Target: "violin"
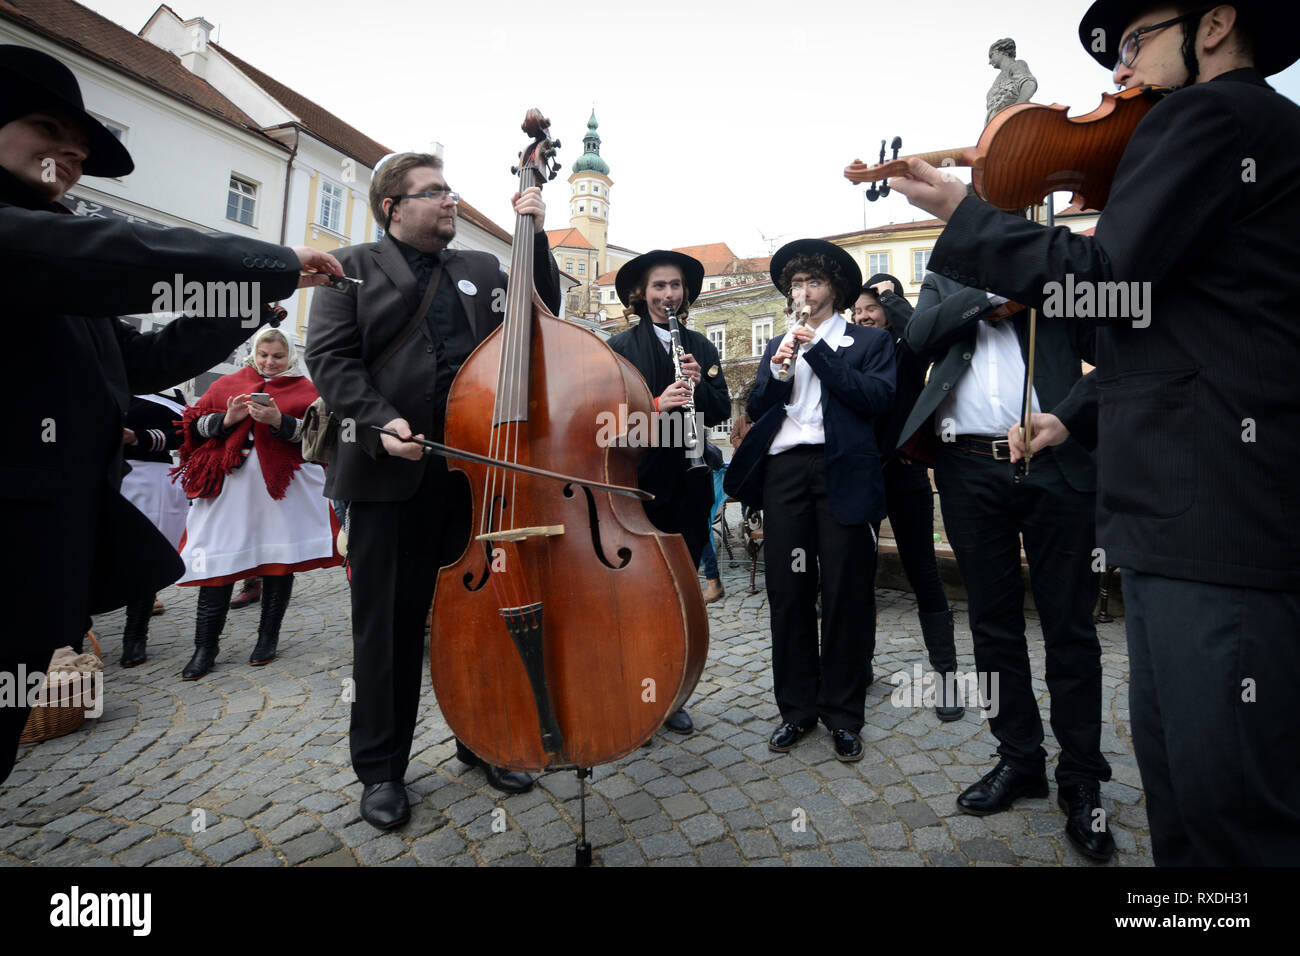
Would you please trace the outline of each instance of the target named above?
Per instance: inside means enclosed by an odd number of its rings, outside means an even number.
[[[638,448],[598,445],[600,414],[626,407],[620,422],[653,413],[653,399],[639,372],[591,331],[553,316],[533,290],[533,216],[517,215],[504,320],[467,359],[450,387],[444,441],[461,452],[448,457],[468,477],[473,499],[472,535],[464,554],[438,574],[430,624],[430,664],[433,686],[444,717],[455,736],[486,762],[522,772],[587,768],[633,753],[688,699],[700,677],[707,653],[707,618],[694,567],[682,538],[655,530],[636,496],[615,493],[636,485]],[[531,109],[522,127],[532,139],[516,168],[520,191],[553,178],[557,168],[547,119]]]
[[[1025,103],[1006,107],[989,121],[976,146],[914,154],[934,167],[964,166],[972,168],[972,183],[979,197],[1004,210],[1024,209],[1042,202],[1046,196],[1058,191],[1072,191],[1071,210],[1102,210],[1108,201],[1111,185],[1122,154],[1139,122],[1169,89],[1146,86],[1129,89],[1117,94],[1103,92],[1100,107],[1084,116],[1068,117],[1068,106]],[[857,160],[844,169],[844,176],[854,183],[875,182],[907,173],[907,157],[897,158],[899,141],[895,138],[895,159],[869,166]]]

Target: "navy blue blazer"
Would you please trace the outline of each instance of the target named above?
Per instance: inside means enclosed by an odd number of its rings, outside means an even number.
[[[849,324],[844,333],[854,341],[835,350],[820,341],[803,355],[821,381],[827,487],[833,515],[843,525],[857,525],[880,522],[887,515],[880,458],[876,440],[876,419],[889,415],[895,392],[894,346],[888,331]],[[762,478],[767,452],[786,417],[784,406],[791,401],[793,377],[784,383],[771,376],[770,363],[784,336],[775,336],[766,346],[746,410],[754,425],[737,450],[728,471],[729,493],[751,507],[761,508]]]

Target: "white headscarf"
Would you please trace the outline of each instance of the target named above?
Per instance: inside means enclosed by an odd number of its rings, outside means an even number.
[[[250,367],[264,378],[275,378],[287,376],[299,376],[304,373],[295,368],[297,360],[296,350],[289,336],[276,327],[268,325],[262,328],[254,337],[251,350],[244,363]],[[265,375],[256,364],[256,355],[259,344],[268,336],[274,336],[278,339],[282,338],[287,348],[287,364],[283,371],[273,376]]]

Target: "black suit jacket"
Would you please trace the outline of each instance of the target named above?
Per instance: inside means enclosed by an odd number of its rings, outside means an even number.
[[[895,367],[891,335],[885,330],[847,324],[845,333],[854,343],[833,350],[821,340],[803,355],[821,381],[827,489],[833,515],[843,525],[859,525],[883,521],[886,511],[881,461],[876,442],[876,420],[889,414],[895,390]],[[769,341],[759,364],[746,412],[755,423],[737,449],[723,484],[726,491],[749,507],[762,508],[762,482],[768,450],[786,416],[784,406],[790,402],[794,378],[781,382],[771,375],[770,364],[785,335],[775,336]]]
[[[1300,108],[1268,87],[1258,71],[1243,68],[1170,94],[1144,117],[1126,149],[1094,238],[1041,228],[969,198],[960,205],[933,252],[930,267],[951,278],[1032,305],[1043,305],[1049,283],[1072,273],[1075,281],[1151,282],[1151,310],[1142,328],[1125,319],[1098,329],[1096,383],[1081,384],[1078,399],[1097,389],[1098,538],[1110,564],[1165,576],[1248,587],[1300,590],[1300,537],[1291,531],[1300,519],[1300,394],[1295,383],[1300,361],[1300,269]]]
[[[184,571],[173,547],[119,492],[123,470],[122,427],[132,394],[158,391],[199,374],[221,361],[253,331],[240,317],[181,317],[156,332],[143,334],[115,316],[150,312],[157,298],[155,283],[171,285],[178,274],[187,282],[259,282],[262,302],[285,297],[296,288],[300,265],[291,249],[247,238],[76,216],[48,203],[0,169],[0,251],[12,280],[5,285],[6,332],[12,357],[7,439],[0,444],[0,493],[5,509],[44,506],[72,498],[97,497],[100,528],[75,541],[48,536],[8,543],[25,561],[50,569],[51,593],[22,597],[38,605],[61,599],[58,576],[61,550],[98,548],[88,613],[110,610],[173,582]]]
[[[970,367],[978,333],[978,323],[997,308],[982,290],[968,288],[931,271],[924,280],[915,312],[907,328],[907,342],[916,353],[935,363],[928,381],[899,434],[899,448],[915,435],[923,439],[922,447],[934,447],[933,415]],[[1039,319],[1034,384],[1042,409],[1055,412],[1081,376],[1080,358],[1093,362],[1094,330]],[[1069,485],[1077,491],[1090,493],[1095,490],[1095,469],[1091,453],[1072,437],[1052,451]],[[1009,319],[1016,328],[1023,360],[1028,361],[1027,313],[1021,312]]]
[[[411,425],[412,433],[429,435],[436,418],[437,354],[427,320],[421,322],[373,379],[366,368],[404,328],[419,305],[416,279],[398,247],[386,238],[378,242],[361,244],[335,252],[347,275],[366,281],[355,293],[320,287],[313,294],[305,358],[314,383],[336,417],[352,422],[355,441],[343,434],[335,458],[326,472],[326,496],[351,501],[400,501],[411,497],[419,487],[428,458],[415,461],[387,456],[375,428],[401,416]],[[503,320],[507,278],[494,256],[486,252],[446,250],[441,255],[443,278],[455,287],[476,341],[481,342]],[[558,271],[543,232],[536,237],[534,277],[537,290],[548,307],[557,311],[560,299]]]

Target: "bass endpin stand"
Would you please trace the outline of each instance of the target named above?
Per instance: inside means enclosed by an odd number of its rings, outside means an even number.
[[[586,780],[592,776],[592,768],[579,768],[575,771],[578,783],[580,812],[580,832],[579,841],[575,847],[575,867],[589,867],[592,862],[592,848],[586,837],[585,800]]]

